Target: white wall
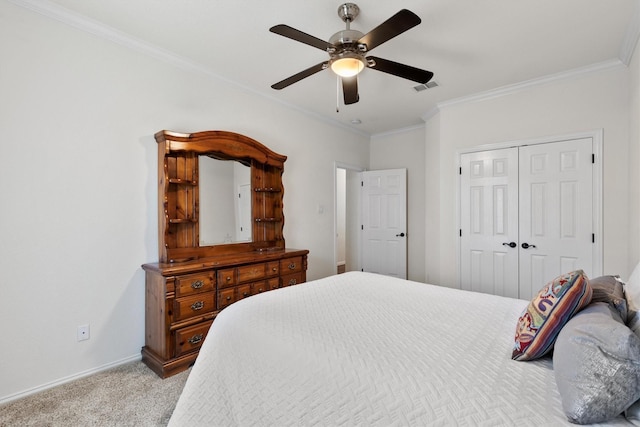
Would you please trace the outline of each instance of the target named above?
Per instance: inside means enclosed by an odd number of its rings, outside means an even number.
[[[424,190],[425,182],[425,130],[423,126],[409,128],[392,133],[376,135],[371,138],[370,149],[370,170],[407,168],[407,243],[408,279],[423,282],[425,281],[425,268],[424,264],[425,254],[425,194]]]
[[[629,216],[630,220],[629,229],[629,248],[628,261],[629,269],[632,269],[640,260],[640,43],[636,45],[629,69],[629,107],[629,154],[628,158],[630,195],[629,200]]]
[[[347,203],[346,194],[346,181],[347,173],[346,169],[337,168],[336,173],[336,259],[338,264],[342,263],[346,263],[346,201]]]
[[[333,203],[334,161],[368,168],[368,138],[312,119],[296,111],[223,82],[203,72],[189,71],[102,39],[6,2],[0,2],[0,74],[2,153],[0,172],[0,270],[2,274],[0,321],[4,330],[0,355],[0,401],[15,398],[28,391],[137,356],[144,341],[144,274],[139,265],[157,260],[157,223],[156,144],[152,134],[161,129],[188,132],[216,129],[242,133],[261,142],[273,150],[288,156],[284,174],[285,238],[289,247],[310,249],[308,279],[319,278],[334,273]],[[91,324],[91,340],[76,342],[77,325]],[[324,215],[317,212],[319,203],[325,206]]]
[[[426,123],[427,146],[434,152],[439,151],[439,157],[427,157],[426,170],[439,167],[439,184],[426,186],[427,200],[438,200],[440,209],[438,226],[440,244],[436,246],[426,245],[426,259],[430,269],[430,281],[452,287],[456,286],[456,248],[457,230],[455,220],[456,150],[479,145],[604,129],[604,273],[626,275],[630,268],[628,257],[629,205],[630,188],[629,181],[629,130],[628,69],[622,65],[614,68],[520,90],[502,96],[475,102],[446,105]],[[438,259],[438,263],[428,262],[432,258]],[[637,226],[638,217],[632,221]]]
[[[425,199],[425,254],[426,258],[424,262],[426,283],[437,284],[441,283],[440,276],[440,253],[438,249],[440,245],[441,232],[440,227],[440,218],[441,210],[439,198],[441,181],[440,174],[441,174],[440,157],[440,120],[436,119],[427,122],[425,129],[425,185],[423,190]]]

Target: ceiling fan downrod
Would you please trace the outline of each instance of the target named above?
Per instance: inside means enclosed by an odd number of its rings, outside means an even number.
[[[340,5],[338,9],[338,15],[346,24],[348,31],[350,28],[350,24],[359,14],[360,10],[358,6],[354,3],[345,3]]]

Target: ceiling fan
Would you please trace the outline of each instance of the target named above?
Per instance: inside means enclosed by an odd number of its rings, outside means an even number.
[[[344,3],[338,9],[338,15],[346,24],[346,29],[335,33],[328,42],[283,24],[273,26],[269,31],[328,52],[329,60],[313,66],[272,85],[273,89],[279,90],[330,67],[342,81],[344,104],[352,104],[359,101],[357,76],[366,67],[420,83],[425,84],[434,76],[432,72],[373,56],[365,56],[374,48],[421,23],[421,19],[413,12],[403,9],[381,24],[366,34],[350,29],[350,24],[358,16],[360,9],[355,3]]]

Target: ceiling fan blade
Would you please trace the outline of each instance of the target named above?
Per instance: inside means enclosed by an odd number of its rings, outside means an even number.
[[[381,44],[395,37],[421,23],[421,19],[414,13],[406,9],[403,9],[362,37],[358,42],[366,45],[368,51],[370,51]]]
[[[353,104],[359,102],[358,86],[357,79],[357,75],[350,77],[342,77],[342,81],[344,101],[345,105]]]
[[[270,86],[274,89],[279,90],[284,88],[303,79],[312,75],[326,68],[326,61],[308,68],[281,81]]]
[[[411,66],[380,58],[370,56],[366,58],[369,63],[369,68],[390,74],[420,83],[425,84],[435,75],[430,71],[419,69]],[[373,63],[369,62],[373,59]]]
[[[328,48],[333,47],[330,43],[315,37],[291,27],[283,24],[274,26],[270,28],[271,33],[272,32],[305,44],[315,47],[324,51],[327,51]]]

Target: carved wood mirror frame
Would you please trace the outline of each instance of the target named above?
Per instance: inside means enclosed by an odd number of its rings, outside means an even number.
[[[163,130],[156,133],[155,138],[158,144],[158,238],[160,262],[177,262],[209,257],[247,252],[284,249],[286,244],[283,235],[284,219],[282,202],[284,191],[282,180],[286,156],[275,153],[260,143],[244,135],[225,131],[208,131],[186,134]],[[200,154],[223,160],[236,160],[251,167],[251,192],[252,242],[203,246],[199,246],[199,178],[198,158]],[[218,209],[232,209],[232,206],[224,206]]]

